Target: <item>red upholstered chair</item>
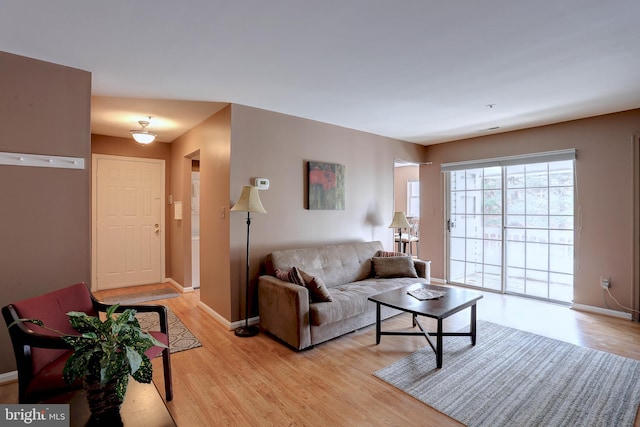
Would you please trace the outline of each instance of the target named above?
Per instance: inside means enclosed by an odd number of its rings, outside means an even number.
[[[62,372],[67,359],[72,353],[72,349],[56,334],[31,323],[19,322],[9,328],[17,365],[20,403],[34,403],[82,387],[82,382],[70,385],[64,382]],[[39,296],[14,303],[1,308],[7,327],[17,319],[38,319],[43,321],[46,326],[71,335],[79,334],[71,326],[66,313],[70,311],[84,312],[94,316],[101,312],[105,312],[109,305],[100,302],[94,298],[84,283],[80,283]],[[117,312],[130,308],[140,312],[157,312],[160,319],[160,331],[149,331],[157,340],[168,346],[168,324],[166,307],[159,305],[120,305]],[[172,384],[169,348],[152,347],[145,353],[150,359],[162,353],[166,396],[167,401],[172,400]]]

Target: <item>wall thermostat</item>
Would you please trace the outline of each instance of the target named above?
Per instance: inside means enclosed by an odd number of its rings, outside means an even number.
[[[269,179],[265,178],[255,178],[255,186],[260,190],[268,190],[270,185],[270,183]]]

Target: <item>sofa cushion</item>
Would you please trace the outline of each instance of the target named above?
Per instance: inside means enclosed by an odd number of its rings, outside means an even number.
[[[382,279],[370,279],[346,284],[328,289],[334,301],[323,303],[313,303],[309,305],[309,321],[311,325],[316,326],[324,325],[335,322],[342,321],[347,318],[361,314],[368,310],[375,310],[375,306],[373,302],[368,301],[368,297],[384,292],[417,283],[425,283],[424,279],[406,278]]]
[[[288,282],[296,284],[301,286],[305,286],[305,281],[301,273],[295,266],[290,269],[285,271],[283,270],[275,270],[275,276],[279,279]]]
[[[377,278],[413,277],[416,278],[418,277],[412,258],[407,256],[397,256],[393,257],[373,257],[372,259],[374,275]]]
[[[309,291],[311,302],[329,302],[333,301],[332,297],[323,281],[319,277],[310,275],[305,272],[301,270],[298,270],[304,281],[305,285]]]
[[[274,271],[278,269],[285,271],[295,266],[311,275],[321,278],[328,288],[369,278],[372,274],[371,259],[377,251],[383,249],[382,243],[378,241],[372,242],[361,242],[340,244],[309,248],[274,251],[265,257],[265,270],[267,274],[274,275]]]

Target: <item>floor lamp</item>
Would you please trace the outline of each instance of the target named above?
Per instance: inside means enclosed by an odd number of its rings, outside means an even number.
[[[388,228],[397,228],[399,233],[398,244],[398,252],[402,252],[401,248],[402,242],[402,228],[409,228],[412,226],[408,222],[404,212],[395,212],[391,223]]]
[[[241,337],[250,337],[256,335],[259,331],[258,326],[249,326],[248,322],[249,316],[249,289],[250,251],[250,229],[251,219],[250,215],[252,212],[261,213],[267,213],[262,205],[259,196],[257,187],[253,186],[244,186],[240,198],[230,210],[233,211],[247,212],[247,218],[246,222],[247,226],[246,251],[246,263],[245,286],[245,325],[235,329],[235,335]]]

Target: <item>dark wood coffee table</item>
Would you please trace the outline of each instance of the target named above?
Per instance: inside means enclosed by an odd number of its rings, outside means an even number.
[[[469,336],[474,347],[476,342],[476,302],[481,299],[483,295],[460,289],[417,283],[412,285],[378,294],[368,298],[372,302],[376,303],[376,344],[379,344],[382,335],[420,335],[424,336],[435,353],[437,368],[441,368],[443,360],[443,336]],[[421,331],[381,331],[381,305],[404,311],[412,314],[413,327],[418,326]],[[443,332],[443,320],[448,317],[471,306],[470,332]],[[436,299],[426,300],[420,300],[408,294],[407,292],[421,287],[431,290],[447,292],[446,294]],[[427,332],[418,320],[418,315],[437,319],[437,332]],[[430,337],[436,337],[435,345]]]
[[[122,423],[125,427],[129,426],[144,427],[175,427],[176,425],[164,401],[153,383],[147,384],[141,384],[130,378],[122,407],[120,413]],[[70,404],[70,427],[82,427],[87,426],[91,415],[84,390],[80,389],[48,399],[40,403]]]

